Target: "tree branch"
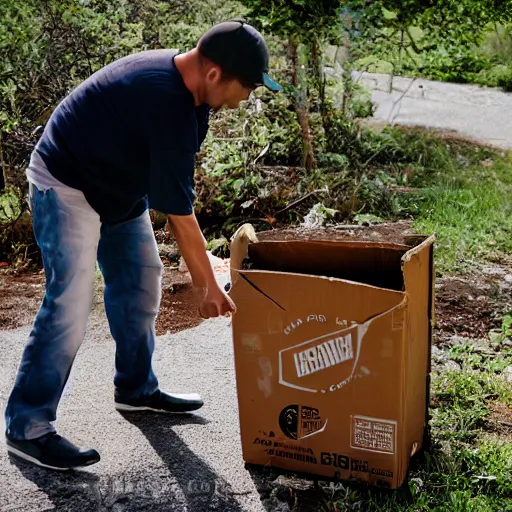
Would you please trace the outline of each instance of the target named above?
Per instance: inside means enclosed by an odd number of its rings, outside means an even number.
[[[325,189],[318,189],[311,192],[291,203],[283,209],[277,212],[276,212],[275,216],[276,216],[282,213],[299,204],[307,199],[313,195],[322,192],[324,193],[329,192]]]

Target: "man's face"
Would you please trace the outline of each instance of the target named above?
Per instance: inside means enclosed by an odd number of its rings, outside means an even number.
[[[247,100],[254,88],[244,85],[238,80],[234,78],[227,78],[223,77],[222,72],[219,67],[213,66],[205,75],[202,88],[203,90],[202,98],[204,103],[208,104],[213,111],[217,111],[223,107],[234,109],[239,107],[240,102]]]

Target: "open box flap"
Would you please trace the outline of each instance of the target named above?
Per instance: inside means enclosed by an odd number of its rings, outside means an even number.
[[[401,258],[410,248],[404,245],[371,242],[288,241],[290,242],[264,242],[248,244],[247,253],[252,269],[331,277],[399,291],[403,290],[403,277],[401,269]]]
[[[432,337],[432,324],[434,308],[434,281],[433,248],[435,236],[431,236],[418,246],[412,249],[405,254],[402,260],[406,294],[408,301],[408,342],[404,348],[404,358],[403,415],[404,433],[403,440],[404,444],[401,463],[405,467],[410,456],[421,448],[425,429],[428,421],[428,410],[430,379],[430,368]],[[416,375],[425,375],[425,379],[417,379]]]

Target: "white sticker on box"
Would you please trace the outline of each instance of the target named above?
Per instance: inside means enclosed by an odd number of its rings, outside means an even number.
[[[388,420],[373,418],[362,416],[351,416],[351,448],[372,452],[393,454],[395,453],[396,441],[397,422]]]

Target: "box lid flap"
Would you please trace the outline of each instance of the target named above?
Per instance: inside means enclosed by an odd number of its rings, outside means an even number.
[[[263,242],[248,244],[248,256],[251,262],[251,268],[255,269],[311,275],[333,277],[393,290],[403,290],[403,277],[401,269],[401,258],[410,248],[405,245],[371,242],[290,241],[285,242]]]

